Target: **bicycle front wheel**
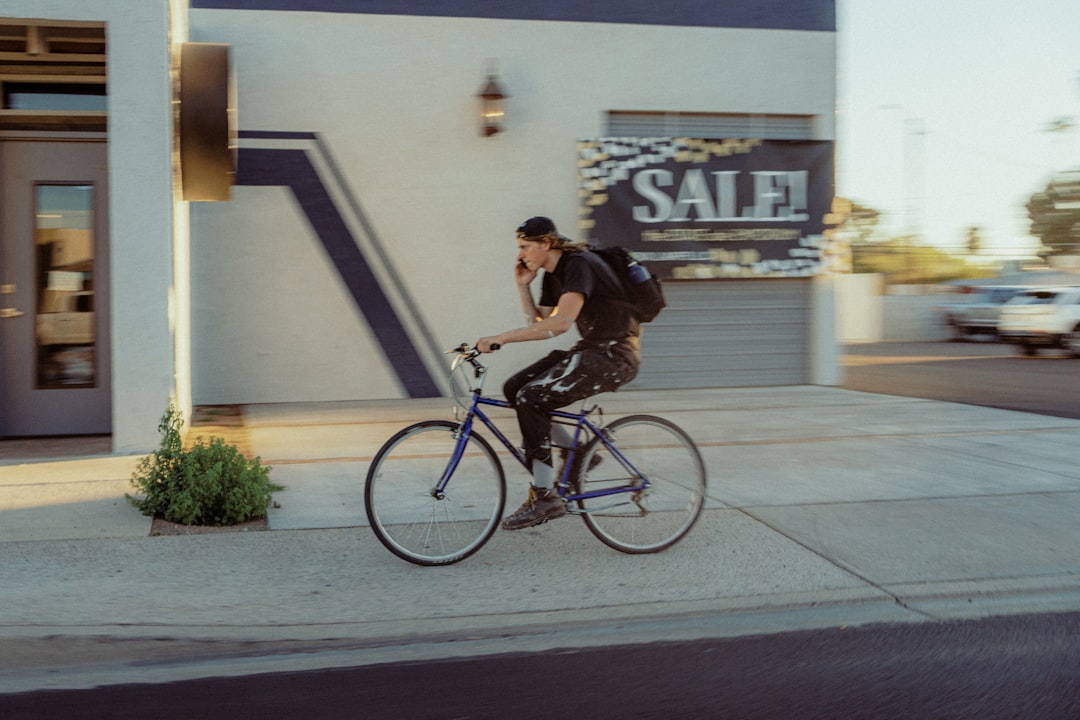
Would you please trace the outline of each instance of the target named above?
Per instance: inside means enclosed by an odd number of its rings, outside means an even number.
[[[376,455],[368,471],[364,494],[367,517],[376,536],[385,547],[402,559],[421,565],[447,565],[467,558],[485,544],[498,527],[505,505],[505,482],[501,464],[488,442],[475,433],[470,435],[459,461],[444,489],[439,491],[437,486],[451,463],[458,443],[456,422],[433,420],[419,423],[403,429],[386,442]]]
[[[676,425],[662,418],[645,415],[636,415],[617,419],[603,430],[627,462],[615,456],[599,438],[593,439],[585,449],[579,468],[592,468],[581,471],[576,486],[581,495],[633,487],[625,492],[580,499],[578,505],[587,526],[594,535],[610,547],[626,553],[655,553],[670,547],[688,533],[702,512],[706,490],[706,472],[700,453],[688,435]]]

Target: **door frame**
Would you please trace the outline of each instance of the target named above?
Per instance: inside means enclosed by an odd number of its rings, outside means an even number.
[[[0,218],[5,230],[0,243],[11,242],[25,243],[33,238],[35,219],[31,217],[35,188],[42,184],[91,184],[94,188],[93,276],[94,288],[94,385],[67,388],[38,387],[35,375],[38,347],[35,325],[38,308],[36,260],[32,251],[3,249],[3,258],[22,256],[19,268],[0,270],[0,284],[16,284],[15,294],[0,296],[6,308],[13,299],[24,314],[15,318],[0,318],[0,322],[21,324],[3,327],[16,350],[0,355],[0,437],[20,437],[112,434],[112,391],[110,323],[109,198],[108,146],[105,133],[48,133],[0,132],[0,194],[29,193],[29,208],[21,219],[16,211],[9,212],[12,219]],[[90,151],[85,172],[56,170],[59,164],[52,160],[53,170],[44,154],[21,182],[29,179],[29,185],[12,190],[2,185],[19,170],[11,171],[7,165],[13,154],[31,152],[37,143],[55,153],[61,145],[76,143],[83,148],[100,145],[100,155]]]

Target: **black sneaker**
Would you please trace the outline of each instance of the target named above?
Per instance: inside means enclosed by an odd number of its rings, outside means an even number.
[[[563,516],[567,514],[565,503],[561,497],[552,489],[539,489],[530,485],[529,495],[524,504],[516,511],[504,520],[501,527],[505,530],[514,530],[532,527]]]

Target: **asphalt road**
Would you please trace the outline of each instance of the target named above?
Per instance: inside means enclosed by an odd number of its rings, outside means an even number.
[[[876,393],[971,404],[1076,419],[1080,419],[1080,359],[1071,358],[1061,351],[1045,350],[1035,357],[1022,356],[1014,346],[992,342],[928,342],[924,343],[888,343],[849,345],[844,350],[844,388]]]
[[[954,720],[1074,720],[1080,716],[1080,613],[999,617],[971,621],[839,628],[762,636],[592,648],[560,652],[503,655],[448,661],[401,663],[315,672],[212,679],[157,685],[128,685],[89,690],[0,696],[0,718],[40,720],[90,718],[279,718],[433,718],[726,718],[737,719]]]

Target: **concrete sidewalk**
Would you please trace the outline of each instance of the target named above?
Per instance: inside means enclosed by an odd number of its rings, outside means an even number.
[[[574,517],[522,532],[499,532],[481,552],[456,566],[429,569],[402,562],[381,547],[365,524],[361,486],[371,456],[391,433],[416,420],[450,416],[450,400],[246,406],[242,440],[272,468],[271,479],[285,486],[269,516],[271,531],[149,538],[150,523],[122,498],[138,457],[98,456],[0,465],[0,693],[47,687],[75,687],[547,648],[764,632],[876,622],[909,622],[1022,612],[1080,609],[1080,421],[818,387],[629,392],[600,397],[606,417],[649,411],[681,424],[698,442],[709,471],[709,502],[702,520],[681,544],[656,556],[626,556],[605,547]],[[516,505],[529,480],[523,472],[508,463],[509,505]]]

